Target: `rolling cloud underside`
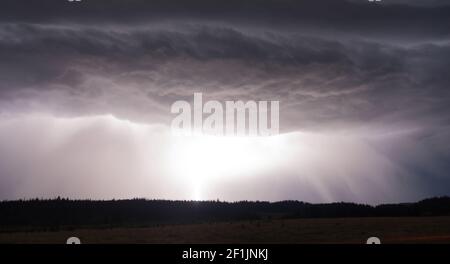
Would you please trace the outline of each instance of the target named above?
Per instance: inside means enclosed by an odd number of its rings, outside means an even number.
[[[288,126],[314,126],[327,121],[365,121],[395,115],[399,122],[416,120],[442,123],[448,121],[448,117],[434,114],[446,109],[449,96],[448,88],[450,77],[446,74],[449,66],[450,46],[441,44],[420,44],[406,47],[384,43],[355,40],[324,39],[317,36],[271,32],[255,35],[232,28],[195,26],[182,31],[162,29],[146,29],[121,32],[100,29],[23,25],[3,25],[0,29],[1,65],[1,96],[12,109],[27,109],[26,105],[15,106],[15,98],[22,99],[29,97],[41,103],[42,107],[61,109],[60,100],[50,100],[55,96],[61,99],[69,112],[84,109],[92,114],[111,113],[127,118],[137,118],[141,121],[163,121],[171,102],[192,97],[193,91],[202,91],[212,98],[221,99],[282,99]],[[298,123],[291,119],[290,113],[313,117]],[[122,108],[132,113],[114,112]],[[414,108],[399,108],[400,105],[410,105]]]
[[[128,168],[142,168],[136,145],[122,138],[130,132],[111,132],[99,116],[109,115],[143,124],[166,126],[172,120],[169,111],[172,101],[183,99],[190,100],[194,91],[202,91],[207,99],[228,100],[281,100],[281,128],[283,133],[309,133],[331,137],[335,133],[353,138],[351,142],[341,141],[329,150],[332,156],[348,146],[350,161],[359,155],[373,161],[373,166],[366,165],[381,185],[372,192],[361,187],[363,181],[370,181],[359,166],[351,165],[346,174],[352,175],[360,188],[333,180],[332,175],[340,164],[329,164],[330,172],[314,170],[300,172],[320,175],[329,182],[325,194],[314,193],[311,182],[298,189],[291,189],[295,167],[285,174],[286,182],[279,193],[288,193],[286,198],[275,193],[267,199],[298,198],[317,201],[346,199],[366,202],[383,201],[375,192],[383,190],[386,201],[405,200],[449,193],[449,135],[450,69],[449,7],[436,2],[425,7],[410,2],[409,6],[399,4],[373,8],[359,2],[331,1],[289,1],[281,3],[266,0],[263,5],[252,1],[209,4],[205,1],[193,1],[191,5],[174,5],[172,1],[156,2],[129,1],[127,9],[118,1],[97,1],[77,11],[58,1],[47,1],[41,5],[16,1],[6,1],[4,9],[0,10],[0,143],[2,194],[1,198],[64,194],[87,196],[99,188],[101,175],[90,188],[76,185],[90,180],[75,180],[80,171],[34,192],[26,176],[33,173],[19,170],[21,162],[27,162],[32,170],[59,158],[38,141],[56,136],[44,126],[54,127],[56,131],[70,130],[70,126],[62,121],[34,122],[36,112],[59,119],[95,116],[78,130],[83,136],[69,136],[63,141],[64,153],[76,160],[87,150],[77,152],[78,146],[99,137],[105,140],[92,155],[102,159],[106,154],[100,151],[117,142],[117,149],[136,155],[134,161],[118,154],[124,170],[117,174],[112,167],[106,171],[117,180],[121,174],[144,175]],[[121,186],[131,185],[128,189],[104,191],[99,197],[125,196],[132,191],[137,196],[152,196],[152,190],[138,191],[129,180],[123,180]],[[34,164],[25,153],[10,154],[23,146],[23,141],[33,145],[33,153],[48,159]],[[62,168],[55,168],[41,173],[52,179],[59,179]],[[16,131],[43,131],[39,137]],[[269,184],[260,186],[261,190],[274,185],[269,176],[264,176]],[[93,168],[82,176],[103,174]],[[158,133],[158,150],[166,149]],[[224,193],[223,197],[255,198]],[[376,165],[390,167],[380,172]],[[152,175],[165,173],[155,169]],[[385,183],[392,181],[392,189]],[[70,189],[70,183],[79,187]],[[169,197],[178,197],[171,191]],[[379,172],[385,175],[375,176]]]

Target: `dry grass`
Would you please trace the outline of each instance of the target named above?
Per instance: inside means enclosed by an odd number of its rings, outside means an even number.
[[[12,233],[0,233],[0,243],[52,243],[59,244],[64,243],[69,236],[77,236],[85,243],[164,243],[233,243],[317,243],[364,243],[369,236],[377,236],[385,243],[450,243],[450,217],[430,217],[414,218],[352,218],[330,219],[302,219],[221,223],[164,226],[143,228],[88,229],[83,229],[72,231]]]

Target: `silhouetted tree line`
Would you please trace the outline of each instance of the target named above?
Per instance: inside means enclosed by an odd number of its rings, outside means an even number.
[[[136,199],[103,201],[58,199],[44,200],[37,199],[31,200],[7,201],[0,202],[0,231],[27,230],[53,230],[86,227],[115,227],[148,226],[172,224],[180,224],[214,222],[284,218],[325,218],[348,217],[386,217],[393,216],[397,217],[412,216],[443,216],[450,215],[450,197],[440,197],[424,200],[416,203],[390,204],[376,206],[348,203],[312,204],[298,201],[266,202],[255,202],[245,201],[232,203],[217,201],[177,201]]]

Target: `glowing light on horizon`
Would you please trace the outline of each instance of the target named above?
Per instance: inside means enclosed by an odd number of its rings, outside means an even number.
[[[280,164],[283,156],[282,150],[283,140],[283,136],[263,137],[236,137],[201,135],[193,136],[173,136],[170,150],[169,161],[171,165],[171,172],[173,176],[191,186],[193,191],[192,199],[197,200],[202,199],[203,195],[204,189],[220,181],[233,180],[237,180],[243,177],[252,177],[260,173],[266,172]]]

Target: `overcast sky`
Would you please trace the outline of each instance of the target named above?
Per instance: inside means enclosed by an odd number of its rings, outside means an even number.
[[[96,198],[101,199],[140,197],[173,199],[272,200],[296,199],[314,202],[347,201],[371,203],[412,201],[426,197],[450,194],[450,8],[445,1],[419,1],[383,0],[382,4],[365,1],[323,0],[235,0],[153,1],[85,0],[73,3],[61,0],[2,0],[0,11],[0,199],[44,197]],[[194,92],[203,92],[205,100],[280,100],[281,135],[274,139],[249,139],[244,142],[231,139],[178,139],[170,135],[170,105],[177,100],[192,100]]]

